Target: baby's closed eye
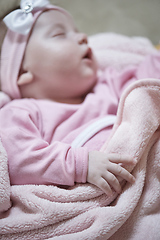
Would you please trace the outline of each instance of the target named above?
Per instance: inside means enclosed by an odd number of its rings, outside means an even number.
[[[65,36],[65,32],[58,32],[54,34],[53,35],[52,37]]]

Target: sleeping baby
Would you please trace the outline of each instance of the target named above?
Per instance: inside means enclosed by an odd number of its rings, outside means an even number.
[[[21,9],[13,11],[5,17],[4,21],[9,28],[4,40],[1,53],[1,90],[13,99],[0,110],[0,135],[8,156],[8,164],[11,184],[47,184],[72,186],[76,183],[84,183],[88,182],[97,186],[103,190],[107,195],[112,194],[112,189],[119,193],[121,192],[120,178],[134,184],[135,179],[125,168],[126,165],[137,165],[132,156],[123,156],[115,153],[107,154],[100,151],[101,148],[106,141],[111,131],[113,123],[107,126],[100,128],[80,146],[73,147],[72,143],[80,134],[93,124],[103,119],[116,114],[120,97],[124,89],[130,84],[136,80],[136,71],[130,68],[126,68],[121,71],[117,71],[112,68],[107,68],[99,75],[97,64],[92,50],[89,46],[86,34],[82,33],[78,31],[70,14],[65,10],[59,7],[52,5],[46,0],[35,0],[34,2],[21,0]]]

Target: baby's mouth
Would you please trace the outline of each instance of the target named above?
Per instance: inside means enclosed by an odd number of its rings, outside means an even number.
[[[92,57],[92,52],[91,48],[88,48],[88,49],[83,58],[86,59],[91,59]]]

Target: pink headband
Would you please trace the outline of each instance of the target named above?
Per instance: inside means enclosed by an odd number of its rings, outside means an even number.
[[[70,14],[65,10],[59,7],[52,5],[50,5],[48,0],[21,0],[21,6],[20,4],[21,9],[16,10],[12,12],[3,19],[5,23],[9,29],[4,39],[1,51],[0,75],[1,85],[1,90],[5,93],[9,95],[13,99],[17,99],[21,98],[20,92],[17,83],[19,73],[24,54],[29,36],[34,24],[41,13],[47,9],[50,10],[50,9],[62,11],[64,13],[70,16]]]

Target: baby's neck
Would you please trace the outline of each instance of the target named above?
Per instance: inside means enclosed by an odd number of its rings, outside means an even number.
[[[39,99],[44,99],[56,102],[68,104],[81,104],[84,100],[86,96],[87,95],[74,97],[68,98],[57,98],[53,96],[49,96],[44,93],[43,91],[39,91],[35,90],[35,88],[34,87],[30,88],[32,87],[27,88],[27,86],[23,87],[23,86],[18,87],[20,88],[21,96],[23,98],[33,98],[38,100]]]
[[[75,98],[71,99],[73,98],[69,99],[60,99],[54,100],[56,99],[49,99],[55,101],[56,102],[68,104],[80,104],[84,101],[85,97],[84,95],[83,97]]]

